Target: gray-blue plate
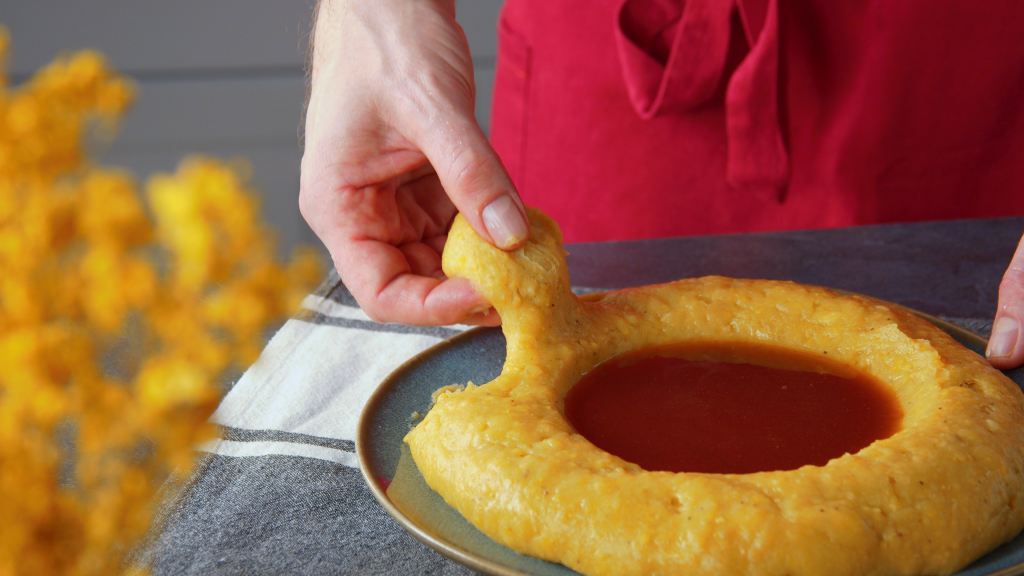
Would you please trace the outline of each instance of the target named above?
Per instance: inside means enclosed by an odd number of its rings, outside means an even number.
[[[431,393],[441,386],[472,381],[481,385],[499,376],[505,357],[505,339],[498,328],[476,328],[440,343],[409,360],[382,382],[363,410],[358,428],[356,442],[359,462],[365,481],[376,499],[395,520],[418,539],[441,553],[478,571],[497,576],[562,576],[579,574],[561,565],[521,555],[491,540],[476,529],[426,485],[412,461],[402,437],[411,429],[413,412],[425,415],[431,404]],[[960,576],[1007,576],[1024,574],[1024,532],[1012,540],[959,572]],[[973,351],[983,354],[987,342],[980,336],[938,318],[915,312],[933,323]],[[395,478],[396,471],[402,473],[402,510],[386,494],[386,484]],[[1006,373],[1024,389],[1024,369]]]

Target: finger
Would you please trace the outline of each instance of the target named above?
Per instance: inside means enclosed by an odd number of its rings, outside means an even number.
[[[375,305],[376,319],[381,322],[398,322],[414,325],[449,325],[459,323],[478,323],[490,325],[500,322],[500,317],[488,318],[491,306],[478,295],[467,279],[455,278],[442,281],[411,274],[404,274],[397,277],[379,294]]]
[[[986,352],[987,357],[992,365],[1001,369],[1010,369],[1024,364],[1024,340],[1021,336],[1021,327],[1024,323],[1024,239],[1023,237],[1000,284],[997,311],[993,324],[993,329]]]
[[[412,236],[404,237],[402,241],[417,241],[433,237],[445,235],[457,212],[456,208],[446,194],[435,174],[431,174],[398,187],[396,194],[396,203],[399,211],[408,225],[408,231]]]
[[[409,263],[412,274],[434,278],[442,281],[448,279],[441,268],[441,258],[439,254],[443,247],[445,236],[428,239],[423,242],[409,243],[399,247]],[[501,319],[494,307],[487,306],[486,310],[475,312],[457,322],[462,324],[486,326],[500,326]]]
[[[429,237],[424,239],[423,242],[432,248],[435,252],[439,254],[443,254],[443,250],[448,236],[445,234]]]
[[[435,169],[445,191],[459,211],[482,237],[497,247],[508,250],[521,246],[529,238],[529,224],[523,204],[502,163],[472,117],[452,115],[440,129],[428,129],[419,136],[417,143]]]
[[[491,308],[483,312],[475,314],[461,321],[460,323],[475,326],[501,326],[501,320],[500,316],[495,309]]]
[[[339,250],[335,262],[342,279],[364,311],[371,319],[381,322],[398,322],[415,325],[444,325],[458,323],[489,308],[490,304],[474,290],[469,282],[463,279],[442,280],[415,274],[401,249],[379,241],[364,240],[349,242]]]
[[[435,278],[439,280],[444,280],[447,278],[441,269],[441,258],[438,252],[434,250],[431,246],[423,242],[411,242],[398,247],[402,253],[409,265],[410,273],[415,275]]]

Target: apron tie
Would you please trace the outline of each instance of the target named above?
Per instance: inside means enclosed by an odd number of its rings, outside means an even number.
[[[615,34],[624,82],[632,105],[640,118],[647,120],[659,115],[691,111],[712,101],[723,79],[731,34],[746,32],[732,29],[732,17],[735,9],[743,16],[743,6],[736,2],[721,0],[624,0],[618,10]],[[789,160],[779,121],[778,73],[779,61],[779,28],[777,0],[770,0],[759,35],[753,29],[746,34],[750,50],[728,79],[725,96],[725,130],[727,138],[726,181],[735,188],[770,189],[783,201],[789,174]]]

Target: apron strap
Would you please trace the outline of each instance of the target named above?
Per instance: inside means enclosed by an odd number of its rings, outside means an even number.
[[[659,115],[686,112],[707,104],[714,98],[722,82],[732,33],[743,34],[752,48],[728,79],[725,97],[725,130],[728,143],[726,180],[734,187],[773,191],[783,201],[789,174],[789,161],[779,122],[778,70],[779,66],[779,25],[777,0],[769,0],[763,23],[755,39],[752,30],[733,30],[733,15],[737,9],[749,29],[757,26],[760,14],[744,14],[742,2],[723,0],[624,0],[616,13],[615,35],[624,82],[631,104],[640,118],[647,120]]]

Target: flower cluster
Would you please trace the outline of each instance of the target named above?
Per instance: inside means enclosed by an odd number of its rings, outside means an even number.
[[[323,273],[312,251],[296,253],[288,264],[277,263],[269,231],[261,224],[257,203],[238,167],[203,157],[184,160],[176,173],[152,176],[141,190],[128,172],[94,166],[84,144],[95,130],[111,130],[133,101],[133,84],[110,70],[99,53],[84,52],[59,58],[20,86],[10,87],[0,72],[0,511],[0,574],[104,574],[123,570],[123,554],[151,526],[153,496],[171,471],[188,471],[196,445],[211,434],[207,420],[220,396],[223,379],[256,359],[269,326],[293,309]],[[6,53],[9,38],[0,28],[0,55]]]

